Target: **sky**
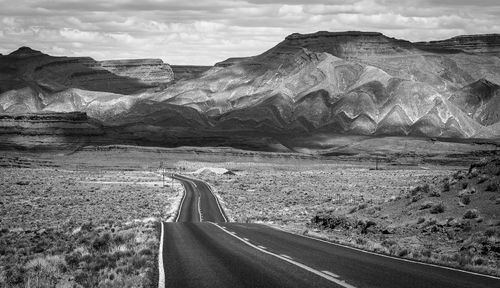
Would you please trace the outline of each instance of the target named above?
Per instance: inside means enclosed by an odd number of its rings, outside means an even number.
[[[0,0],[0,53],[7,54],[22,46],[27,46],[51,55],[68,56],[89,56],[98,60],[134,58],[160,58],[165,62],[171,64],[210,65],[228,58],[257,55],[276,45],[288,35],[294,33],[312,33],[318,31],[378,31],[388,36],[414,41],[423,41],[444,39],[459,35],[486,33],[500,33],[500,0],[292,0],[288,1],[244,0],[89,0],[82,1],[40,0]]]

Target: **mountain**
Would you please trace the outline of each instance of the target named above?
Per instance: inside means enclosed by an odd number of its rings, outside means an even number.
[[[500,134],[500,59],[499,55],[500,35],[474,35],[454,37],[448,40],[416,43],[388,37],[376,32],[320,32],[310,34],[292,34],[264,53],[251,57],[229,58],[210,67],[196,66],[170,66],[155,59],[98,61],[82,57],[53,57],[25,47],[5,56],[0,56],[0,113],[8,114],[25,113],[84,112],[91,118],[101,122],[111,141],[140,141],[144,139],[156,145],[173,146],[180,144],[250,146],[283,144],[289,139],[319,135],[415,136],[420,137],[465,138],[497,138]]]
[[[127,94],[132,94],[173,81],[173,73],[171,67],[160,60],[153,59],[97,61],[89,57],[54,57],[27,47],[22,47],[8,55],[0,56],[0,93],[29,87],[38,94],[50,95],[70,88],[77,88],[86,90]]]

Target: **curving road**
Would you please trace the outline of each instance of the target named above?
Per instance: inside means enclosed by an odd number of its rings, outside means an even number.
[[[261,224],[227,223],[227,218],[218,201],[207,184],[202,181],[175,174],[174,178],[182,182],[185,188],[185,194],[176,219],[176,223],[163,223],[163,242],[162,251],[165,287],[353,287],[478,287],[500,287],[500,278],[491,277],[379,255],[350,248],[324,241],[284,232]]]
[[[209,185],[202,181],[176,174],[171,177],[178,180],[183,184],[185,191],[175,222],[200,222],[204,221],[211,222],[227,222],[227,217],[222,209],[218,200],[213,194]]]

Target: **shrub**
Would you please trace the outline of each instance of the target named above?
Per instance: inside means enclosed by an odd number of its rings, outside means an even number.
[[[432,251],[430,249],[426,249],[422,251],[421,255],[425,257],[430,258],[432,254]]]
[[[463,182],[462,185],[462,189],[466,189],[468,187],[468,183],[467,182]]]
[[[488,179],[489,178],[483,175],[481,176],[480,176],[477,182],[477,184],[480,184],[486,182]]]
[[[409,253],[409,251],[405,248],[406,249],[402,249],[398,251],[397,256],[402,257],[404,257],[408,255]]]
[[[434,190],[428,195],[431,197],[440,197],[441,195],[441,193],[439,191],[435,190]]]
[[[471,262],[471,257],[469,255],[465,254],[461,254],[457,256],[457,261],[460,267],[463,267],[470,264]]]
[[[364,209],[368,207],[368,204],[367,203],[363,203],[358,206],[358,210],[360,210]]]
[[[430,211],[430,213],[434,214],[443,213],[445,210],[445,205],[443,203],[439,203],[433,206],[432,207]]]
[[[484,235],[488,237],[491,237],[495,235],[496,233],[496,229],[492,227],[488,228],[486,231],[485,229]]]
[[[425,222],[425,218],[423,217],[419,217],[417,221],[417,224],[421,224],[421,223]]]
[[[485,191],[494,192],[498,191],[498,184],[496,183],[492,183],[488,184],[485,190]]]
[[[110,245],[111,239],[111,237],[109,233],[105,233],[101,236],[96,238],[92,243],[92,248],[96,250],[97,251],[103,251],[108,249]]]
[[[458,171],[453,174],[453,178],[457,180],[460,180],[464,178],[463,172],[462,171]]]
[[[469,209],[471,210],[467,210],[463,216],[464,219],[474,219],[479,217],[479,213],[477,209]]]
[[[65,260],[68,265],[73,268],[77,267],[80,261],[82,254],[78,252],[76,252],[65,256]]]
[[[433,207],[435,204],[434,203],[430,201],[425,201],[427,202],[422,203],[420,207],[420,210],[427,209]]]
[[[28,286],[43,287],[54,287],[57,283],[61,270],[65,269],[65,263],[60,257],[56,256],[50,256],[45,258],[36,258],[27,263],[25,267],[26,271],[26,281]]]
[[[421,194],[416,194],[416,195],[412,197],[411,202],[416,202],[422,199],[423,199],[423,195]]]
[[[443,186],[443,192],[447,192],[450,191],[450,184],[449,182],[445,182]]]
[[[460,199],[461,203],[464,203],[462,204],[466,205],[470,204],[471,200],[469,195],[462,195]]]

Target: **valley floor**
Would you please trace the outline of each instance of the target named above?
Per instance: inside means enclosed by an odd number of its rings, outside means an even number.
[[[469,165],[481,160],[473,154],[460,163],[454,159],[447,163],[444,156],[436,165],[424,161],[412,162],[413,158],[378,161],[369,157],[304,157],[299,154],[280,154],[238,151],[222,148],[193,148],[171,149],[116,146],[83,149],[70,154],[16,152],[0,152],[0,222],[0,287],[23,287],[29,282],[88,287],[98,284],[107,287],[121,287],[128,282],[133,287],[155,286],[158,237],[157,222],[173,215],[182,187],[168,178],[162,179],[161,172],[186,174],[207,181],[220,198],[226,212],[233,222],[261,222],[289,231],[325,238],[352,246],[392,255],[448,265],[484,273],[499,275],[500,233],[498,209],[498,190],[492,191],[498,178],[496,174],[485,180],[486,174],[481,170],[468,174]],[[463,217],[470,210],[477,216]],[[445,189],[445,177],[449,187]]]

